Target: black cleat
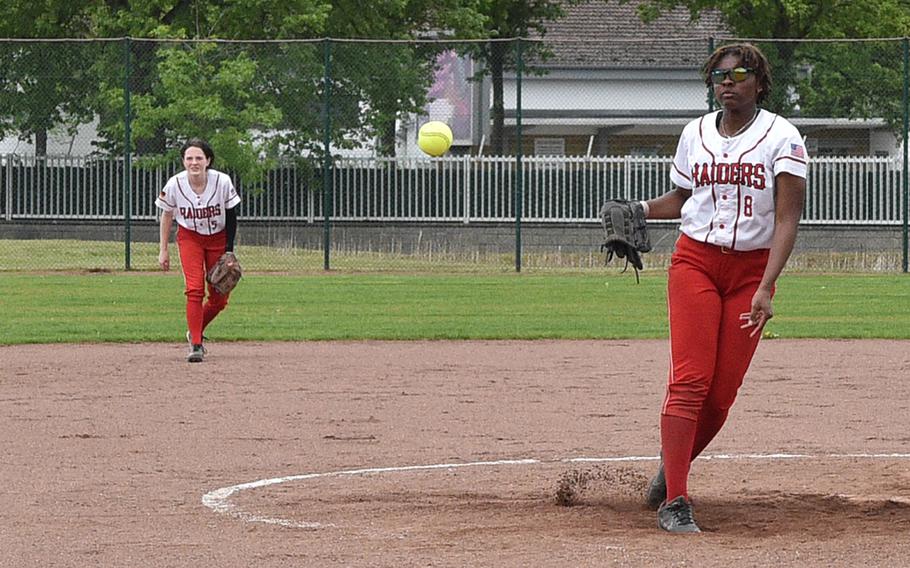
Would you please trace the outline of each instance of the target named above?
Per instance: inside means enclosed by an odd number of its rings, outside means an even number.
[[[186,333],[186,340],[189,346],[191,350],[193,346],[191,336],[191,332],[188,330]],[[203,343],[209,339],[205,336],[203,335],[202,337]]]
[[[669,503],[664,503],[658,510],[658,527],[670,533],[697,533],[701,532],[694,520],[691,503],[683,496],[679,496]]]
[[[646,494],[646,507],[650,510],[657,511],[666,498],[666,481],[663,461],[661,460],[658,470],[654,477],[650,481]]]
[[[198,362],[202,362],[204,358],[205,353],[205,349],[202,344],[194,344],[190,352],[187,356],[187,361],[193,363]]]

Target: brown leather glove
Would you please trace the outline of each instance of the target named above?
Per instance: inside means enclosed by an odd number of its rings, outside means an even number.
[[[239,281],[242,276],[242,270],[239,262],[233,252],[226,252],[220,257],[218,261],[209,271],[206,278],[211,285],[219,294],[226,295],[232,291]]]

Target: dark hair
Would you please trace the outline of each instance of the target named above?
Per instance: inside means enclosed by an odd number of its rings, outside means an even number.
[[[215,161],[215,156],[213,151],[209,144],[204,140],[200,138],[191,138],[185,142],[181,148],[181,158],[185,157],[185,154],[188,149],[192,147],[196,147],[202,150],[205,156],[210,160],[209,167],[213,166]]]
[[[743,66],[753,69],[760,88],[756,102],[760,103],[770,94],[772,83],[770,65],[766,57],[758,47],[747,43],[740,43],[721,46],[712,53],[704,65],[702,70],[705,82],[708,87],[712,89],[711,71],[716,68],[720,61],[728,55],[734,55],[740,59]]]

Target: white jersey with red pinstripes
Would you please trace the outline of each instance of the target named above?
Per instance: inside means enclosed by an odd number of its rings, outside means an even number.
[[[173,212],[177,223],[185,228],[203,235],[212,235],[224,230],[226,225],[226,210],[235,207],[241,200],[228,175],[213,169],[207,169],[207,186],[202,194],[196,194],[190,186],[187,172],[183,171],[170,178],[155,201],[156,206],[165,211]]]
[[[808,157],[803,140],[795,126],[782,117],[764,110],[759,110],[754,122],[743,132],[727,139],[719,134],[717,125],[720,111],[708,114],[689,123],[681,134],[670,177],[673,183],[693,193],[682,208],[680,231],[696,240],[741,251],[770,248],[775,222],[775,176],[783,172],[806,178]]]

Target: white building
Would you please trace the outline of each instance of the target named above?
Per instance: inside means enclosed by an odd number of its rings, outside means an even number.
[[[710,49],[709,37],[730,37],[716,11],[705,14],[698,22],[690,22],[688,10],[678,9],[644,25],[637,14],[638,1],[620,4],[618,0],[593,0],[580,5],[566,7],[566,17],[549,25],[545,40],[552,51],[551,59],[529,63],[542,73],[525,72],[521,82],[521,116],[524,154],[530,155],[672,155],[684,124],[709,110],[709,93],[700,75],[700,68]],[[452,56],[444,56],[426,115],[401,122],[399,126],[398,156],[423,156],[416,146],[417,129],[424,120],[441,120],[451,125],[455,140],[452,153],[489,153],[491,87],[489,79],[482,82],[467,81],[475,70],[472,61]],[[900,143],[882,118],[861,120],[788,116],[804,134],[811,155],[899,155]],[[95,123],[81,126],[75,135],[60,127],[48,133],[48,155],[84,156],[94,151]],[[516,75],[510,72],[504,80],[505,124],[505,147],[514,152],[518,99]],[[0,154],[34,155],[34,143],[11,136],[0,140]],[[343,155],[355,156],[372,155],[369,142],[364,149],[339,151]]]
[[[699,71],[710,50],[709,37],[731,37],[717,12],[706,13],[698,22],[690,22],[688,10],[677,9],[646,25],[637,14],[637,2],[621,4],[616,0],[600,0],[566,8],[566,17],[549,25],[545,40],[554,53],[551,59],[535,64],[544,74],[524,73],[521,83],[521,119],[525,154],[602,155],[673,155],[679,133],[688,121],[709,111],[709,93]],[[882,118],[858,120],[788,116],[806,137],[812,155],[899,155],[902,146]],[[514,138],[516,121],[516,79],[514,73],[506,78],[505,93],[507,136]]]

